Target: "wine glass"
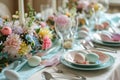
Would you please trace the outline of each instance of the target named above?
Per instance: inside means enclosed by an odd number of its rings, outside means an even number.
[[[106,13],[109,8],[109,0],[97,0],[97,2],[94,6],[95,14],[96,12],[96,16],[97,20],[96,18],[97,21],[96,22],[100,23],[100,17],[104,15],[105,11]]]
[[[63,51],[66,49],[68,49],[72,47],[72,40],[73,36],[72,38],[71,25],[72,27],[71,21],[69,17],[65,15],[58,15],[56,18],[55,22],[56,24],[55,28],[56,32],[59,36],[61,41],[61,45],[63,49]]]
[[[46,21],[49,15],[53,15],[54,11],[52,5],[52,1],[51,0],[47,0],[47,3],[45,4],[41,4],[40,7],[42,18],[45,22]]]

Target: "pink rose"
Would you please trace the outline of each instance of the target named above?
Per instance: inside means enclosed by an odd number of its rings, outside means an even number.
[[[10,35],[12,33],[12,29],[9,27],[5,26],[1,29],[1,33],[4,35]]]
[[[48,19],[54,20],[55,18],[55,16],[54,15],[50,15],[49,17],[48,15]]]
[[[42,49],[48,49],[52,46],[52,42],[50,38],[47,36],[46,35],[43,39]]]
[[[46,27],[46,23],[45,22],[41,22],[40,24],[42,28],[45,27]]]
[[[56,24],[61,26],[65,26],[69,24],[69,18],[65,15],[60,15],[58,16],[57,16],[55,20]]]

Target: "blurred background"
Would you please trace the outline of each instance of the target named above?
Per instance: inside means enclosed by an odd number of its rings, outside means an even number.
[[[6,14],[11,15],[15,13],[16,10],[17,12],[18,8],[18,0],[0,0],[0,14],[2,11],[2,14]],[[40,12],[41,10],[41,5],[52,5],[51,1],[53,0],[24,0],[25,7],[24,5],[25,9],[25,12],[27,12],[27,4],[28,2],[32,5],[36,12]],[[110,4],[109,7],[110,7],[108,11],[110,13],[115,13],[120,12],[120,0],[110,0]],[[64,0],[56,0],[56,4],[57,8],[62,5],[62,1]]]

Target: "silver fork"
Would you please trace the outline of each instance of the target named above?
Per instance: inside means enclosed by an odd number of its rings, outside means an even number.
[[[115,50],[111,48],[107,48],[103,47],[104,48],[96,46],[90,41],[84,40],[82,40],[81,43],[83,48],[86,49],[93,49],[106,52],[117,53],[117,50]]]
[[[42,73],[42,80],[52,80],[50,79],[55,80],[57,80],[57,78],[65,79],[72,80],[85,80],[87,79],[83,76],[73,76],[75,77],[67,76],[55,77],[53,77],[51,73],[45,71],[43,72]]]

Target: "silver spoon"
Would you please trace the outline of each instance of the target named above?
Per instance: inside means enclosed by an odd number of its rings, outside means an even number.
[[[49,80],[54,79],[52,80],[57,80],[57,78],[65,79],[72,80],[86,80],[86,78],[82,76],[73,76],[75,77],[69,76],[64,76],[58,77],[54,77],[48,72],[44,71],[43,73],[42,71],[42,79],[45,80]]]

